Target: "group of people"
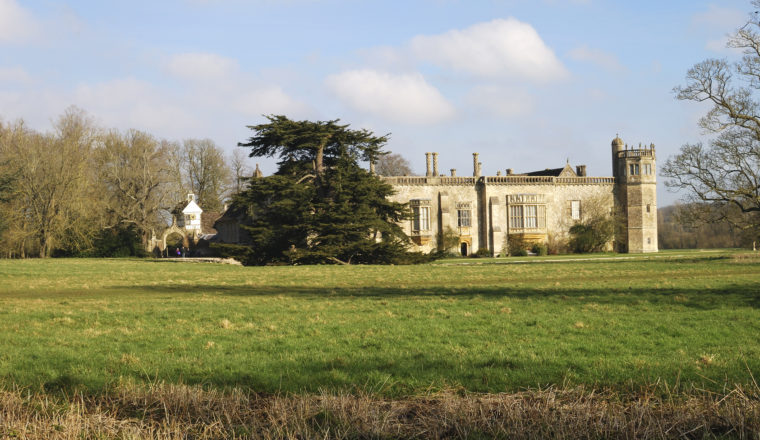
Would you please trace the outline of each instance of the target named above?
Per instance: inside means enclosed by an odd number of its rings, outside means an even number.
[[[174,255],[166,255],[178,258],[183,258],[187,257],[190,251],[190,249],[185,247],[185,246],[180,247],[182,248],[178,247],[173,252]]]

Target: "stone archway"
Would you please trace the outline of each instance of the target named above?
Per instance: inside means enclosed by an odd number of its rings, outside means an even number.
[[[167,247],[167,238],[173,234],[177,234],[181,236],[183,245],[186,248],[190,248],[189,239],[184,229],[180,228],[174,222],[169,228],[165,230],[159,243],[160,249],[163,253]]]

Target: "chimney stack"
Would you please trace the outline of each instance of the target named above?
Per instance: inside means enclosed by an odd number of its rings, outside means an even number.
[[[433,176],[437,177],[439,176],[438,165],[438,155],[437,151],[432,153],[433,157]]]
[[[450,168],[451,175],[452,177],[456,177],[456,169],[452,168],[451,170]]]
[[[473,155],[473,176],[475,177],[479,177],[480,175],[480,171],[478,159],[478,153],[472,153]]]
[[[373,176],[374,175],[376,174],[375,169],[375,164],[374,160],[370,160],[369,164],[370,168],[370,172]]]
[[[582,177],[586,177],[586,165],[577,165],[576,168],[576,172],[577,176]]]
[[[506,169],[507,176],[508,175],[512,175],[513,173],[513,169],[511,168],[510,168]]]
[[[431,170],[431,155],[430,151],[425,153],[426,157],[426,176],[430,177],[432,173]]]

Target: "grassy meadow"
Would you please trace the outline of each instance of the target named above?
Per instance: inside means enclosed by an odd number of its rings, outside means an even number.
[[[119,384],[187,384],[209,389],[242,389],[265,393],[312,393],[326,390],[391,397],[421,395],[443,390],[501,393],[556,386],[580,386],[633,392],[656,383],[668,390],[686,386],[718,391],[749,383],[760,376],[760,259],[747,254],[691,252],[621,259],[598,258],[591,261],[546,261],[540,264],[495,264],[538,259],[477,260],[465,259],[420,266],[354,266],[254,267],[141,260],[50,259],[46,260],[0,260],[0,383],[5,387],[24,387],[34,391],[81,390],[95,393]]]

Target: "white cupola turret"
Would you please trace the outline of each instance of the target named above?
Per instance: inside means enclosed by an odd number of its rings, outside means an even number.
[[[202,233],[201,228],[201,215],[203,211],[195,200],[195,196],[193,193],[189,193],[187,197],[188,202],[186,206],[182,211],[184,218],[184,227],[189,235],[199,235]]]

